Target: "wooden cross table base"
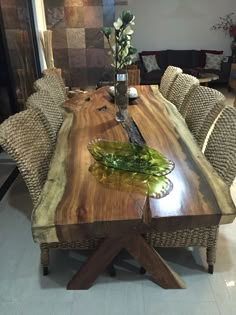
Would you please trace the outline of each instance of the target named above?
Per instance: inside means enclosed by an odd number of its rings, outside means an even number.
[[[68,283],[67,289],[71,290],[88,289],[90,288],[97,278],[107,267],[122,249],[126,249],[147,271],[152,277],[155,282],[163,288],[168,289],[186,288],[183,282],[175,272],[174,273],[157,252],[150,246],[146,242],[141,235],[134,235],[132,236],[126,236],[106,239],[101,242],[98,248],[88,259],[81,268]]]

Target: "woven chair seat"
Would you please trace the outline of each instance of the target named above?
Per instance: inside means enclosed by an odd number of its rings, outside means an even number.
[[[168,66],[163,75],[161,79],[160,86],[160,91],[163,96],[167,99],[172,85],[177,77],[177,75],[182,73],[183,72],[181,68],[176,67],[172,66]]]
[[[41,193],[42,189],[47,177],[49,164],[53,153],[53,140],[50,128],[47,121],[42,113],[35,109],[28,109],[10,117],[0,125],[0,144],[2,147],[16,163],[19,170],[26,184],[31,196],[34,205],[36,204]]]
[[[156,247],[192,247],[190,246],[197,247],[214,247],[216,246],[218,231],[218,226],[210,226],[208,227],[203,227],[191,229],[178,230],[174,232],[164,232],[160,233],[155,231],[145,234],[145,239],[151,246]]]
[[[172,85],[168,95],[167,99],[179,109],[182,105],[186,96],[195,88],[200,84],[198,79],[188,74],[184,74],[182,73],[178,75],[176,79]]]
[[[49,91],[44,90],[40,90],[40,91],[33,94],[27,99],[26,106],[28,108],[36,108],[41,111],[45,116],[46,120],[47,119],[51,129],[52,135],[53,133],[54,142],[55,144],[56,140],[58,131],[60,128],[63,121],[62,111],[60,109],[50,95]]]
[[[154,247],[189,247],[194,246],[205,247],[216,246],[218,231],[218,226],[211,226],[209,227],[203,227],[191,229],[178,230],[174,232],[159,232],[153,231],[145,234],[144,237],[149,244]],[[99,243],[103,239],[96,238],[91,239],[86,239],[81,241],[73,242],[64,242],[42,243],[40,245],[41,248],[45,248],[58,249],[56,248],[65,249],[82,249],[86,250],[91,249],[95,249]]]

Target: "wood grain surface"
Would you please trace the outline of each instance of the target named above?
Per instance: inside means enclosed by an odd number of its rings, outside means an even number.
[[[143,86],[136,86],[140,97],[133,105],[129,106],[129,112],[142,133],[147,145],[156,149],[175,163],[175,169],[167,177],[172,181],[174,188],[168,196],[158,200],[143,195],[110,188],[97,181],[95,177],[89,172],[89,168],[94,161],[87,148],[88,142],[95,138],[122,141],[128,141],[127,134],[120,124],[115,121],[114,116],[115,109],[109,98],[106,87],[97,90],[85,96],[81,100],[81,95],[76,96],[65,103],[66,114],[64,123],[58,137],[57,147],[51,165],[48,180],[44,188],[41,199],[32,216],[33,235],[36,242],[50,241],[51,234],[60,241],[73,241],[93,237],[115,237],[131,231],[142,233],[154,229],[161,231],[170,231],[232,222],[236,215],[235,208],[231,199],[228,188],[205,159],[194,140],[185,123],[174,106],[161,97],[157,87]],[[60,183],[60,194],[56,192],[59,186],[54,183]],[[51,215],[47,222],[48,207]],[[105,104],[107,109],[98,111]],[[49,205],[53,198],[53,205]]]

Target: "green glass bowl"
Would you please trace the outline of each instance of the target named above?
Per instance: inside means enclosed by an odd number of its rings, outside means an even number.
[[[88,143],[88,149],[91,154],[95,160],[103,165],[116,169],[133,172],[137,172],[157,176],[165,176],[173,170],[174,166],[174,162],[167,160],[164,156],[154,149],[149,147],[131,143],[111,141],[102,139],[95,139]]]
[[[96,180],[110,189],[127,192],[128,193],[136,193],[153,198],[158,199],[162,198],[169,194],[173,190],[173,185],[171,181],[167,177],[163,176],[156,176],[135,172],[129,172],[108,167],[104,166],[97,162],[94,162],[89,168],[90,173],[96,178]]]

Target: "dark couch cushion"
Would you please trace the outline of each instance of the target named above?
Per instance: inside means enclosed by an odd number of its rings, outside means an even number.
[[[206,62],[206,53],[217,54],[217,55],[219,54],[223,54],[223,51],[209,50],[200,50],[200,67],[203,67],[204,69]]]
[[[148,72],[144,74],[142,78],[141,83],[142,85],[145,81],[145,84],[159,84],[162,76],[164,72],[164,70],[153,70],[155,71]],[[143,83],[142,81],[143,79]]]
[[[157,56],[157,60],[159,65],[161,69],[166,69],[168,65],[168,57],[167,50],[161,50],[163,51],[158,51]]]
[[[168,50],[168,65],[171,65],[183,68],[193,68],[192,63],[192,50]]]
[[[201,57],[200,51],[196,50],[192,50],[192,68],[196,68],[201,66],[200,59],[200,55]]]

